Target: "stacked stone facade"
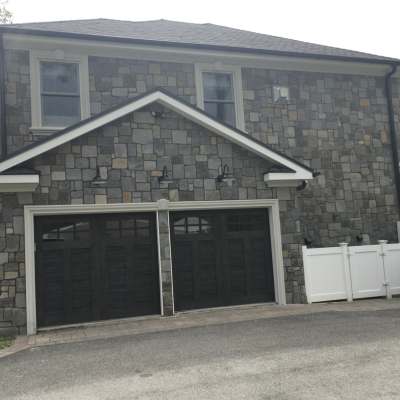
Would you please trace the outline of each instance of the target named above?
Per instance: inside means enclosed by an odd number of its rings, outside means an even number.
[[[383,78],[331,74],[272,71],[257,69],[243,69],[244,98],[246,127],[250,135],[309,165],[322,175],[310,184],[310,188],[298,195],[298,210],[304,236],[309,238],[317,246],[334,245],[343,239],[354,244],[358,235],[362,235],[374,242],[381,237],[395,239],[395,221],[397,217],[397,211],[392,158]],[[290,98],[288,102],[274,103],[272,89],[275,84],[289,86]]]
[[[387,118],[386,101],[383,90],[383,78],[348,75],[277,71],[242,68],[245,123],[249,135],[306,164],[322,174],[299,193],[293,188],[270,189],[263,181],[263,174],[271,167],[269,163],[165,109],[161,118],[154,118],[149,109],[141,110],[34,159],[30,166],[40,172],[40,185],[34,193],[4,194],[0,195],[0,319],[11,321],[23,330],[25,323],[25,302],[23,206],[27,204],[84,204],[150,202],[165,198],[172,201],[199,200],[256,199],[278,198],[280,203],[282,235],[287,301],[304,302],[304,279],[301,260],[301,247],[306,237],[316,246],[336,245],[340,241],[357,242],[357,235],[374,242],[379,239],[396,240],[395,222],[398,218],[393,177],[393,168]],[[92,115],[103,111],[126,99],[160,86],[194,104],[196,96],[193,64],[89,57],[90,99]],[[27,52],[8,50],[6,54],[8,146],[11,152],[39,139],[29,131],[30,121],[29,57]],[[217,184],[215,179],[222,165],[229,165],[235,179],[233,185]],[[286,102],[273,100],[273,85],[284,85],[290,87],[290,99]],[[174,182],[167,186],[160,185],[158,178],[165,165]],[[91,183],[98,172],[108,182],[104,187],[94,187]]]

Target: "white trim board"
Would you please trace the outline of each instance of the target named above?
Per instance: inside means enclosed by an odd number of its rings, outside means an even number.
[[[263,158],[286,167],[295,172],[289,173],[287,179],[291,179],[306,180],[313,179],[313,174],[308,168],[304,167],[267,147],[255,141],[245,134],[238,131],[208,116],[201,111],[159,90],[156,90],[131,101],[120,107],[80,123],[75,127],[68,128],[65,133],[61,133],[18,154],[0,162],[0,172],[1,172],[66,143],[83,135],[144,107],[155,102],[157,102],[192,121],[251,152],[252,152]]]
[[[34,217],[42,215],[57,215],[102,213],[133,212],[151,211],[156,212],[160,210],[166,211],[184,210],[254,208],[263,208],[268,209],[269,216],[275,295],[276,302],[282,305],[286,305],[286,299],[280,223],[279,210],[279,201],[275,199],[245,200],[208,201],[190,202],[170,202],[164,199],[157,202],[147,203],[134,203],[95,205],[96,204],[78,205],[50,205],[28,206],[24,206],[25,242],[26,284],[27,330],[28,335],[36,334],[37,330],[36,309],[35,261]],[[163,310],[162,297],[161,292],[161,310]]]
[[[0,175],[0,192],[4,193],[21,192],[31,192],[35,190],[39,183],[39,175],[33,174],[20,174],[16,175]]]
[[[346,62],[333,60],[309,59],[285,56],[242,53],[216,50],[195,49],[139,44],[110,42],[91,40],[49,37],[22,34],[4,33],[4,45],[6,49],[23,50],[56,50],[63,49],[70,52],[83,54],[89,56],[134,59],[162,62],[194,63],[198,62],[207,63],[213,63],[217,61],[230,64],[239,65],[245,68],[255,68],[294,71],[315,72],[376,76],[383,76],[391,69],[387,65],[363,63],[350,61]],[[400,77],[399,70],[394,77]]]

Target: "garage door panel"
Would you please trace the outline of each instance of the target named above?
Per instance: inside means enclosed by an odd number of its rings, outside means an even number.
[[[194,258],[193,245],[190,241],[176,243],[176,257],[174,261],[174,294],[178,302],[187,303],[193,301],[194,295],[194,282],[192,261]]]
[[[38,322],[39,326],[44,326],[159,313],[160,308],[159,299],[158,264],[154,214],[105,214],[107,215],[48,217],[36,218],[35,229],[36,244],[38,250],[36,255]]]
[[[217,258],[215,243],[209,240],[197,240],[197,258],[198,262],[197,269],[197,276],[198,278],[195,284],[197,287],[197,291],[196,296],[199,301],[204,301],[210,296],[216,296],[218,291],[217,288],[217,269],[216,256]]]
[[[64,300],[65,294],[64,279],[64,269],[63,265],[64,255],[64,250],[52,250],[43,254],[39,253],[38,256],[41,260],[41,269],[37,271],[37,279],[36,288],[43,294],[37,298],[38,317],[38,322],[42,325],[46,325],[57,322],[65,318]]]
[[[270,246],[268,216],[266,210],[226,210],[222,211],[196,211],[171,213],[171,230],[174,276],[175,304],[177,310],[266,301],[274,301],[273,283],[272,260]]]

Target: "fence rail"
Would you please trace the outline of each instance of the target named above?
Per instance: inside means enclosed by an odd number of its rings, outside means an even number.
[[[305,285],[308,303],[348,299],[348,301],[359,298],[378,297],[385,296],[389,298],[396,294],[400,294],[400,243],[388,244],[386,240],[381,240],[378,245],[349,246],[345,243],[340,243],[338,247],[318,248],[308,248],[303,245],[303,261],[305,277]]]

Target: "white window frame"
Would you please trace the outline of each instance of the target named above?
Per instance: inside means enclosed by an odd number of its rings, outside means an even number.
[[[219,63],[215,64],[203,64],[197,63],[195,66],[195,74],[196,94],[197,106],[204,110],[204,98],[203,77],[203,73],[209,72],[212,73],[223,73],[230,74],[232,77],[233,91],[235,108],[236,128],[245,131],[245,130],[243,99],[242,78],[241,66],[225,65]]]
[[[81,120],[90,117],[89,85],[88,56],[75,54],[70,54],[60,50],[50,51],[32,50],[30,53],[30,69],[31,91],[31,126],[30,130],[34,133],[42,134],[48,134],[66,128],[66,126],[43,126],[42,120],[41,91],[41,82],[40,63],[44,61],[50,62],[71,63],[76,63],[79,67],[79,80],[80,98]]]

